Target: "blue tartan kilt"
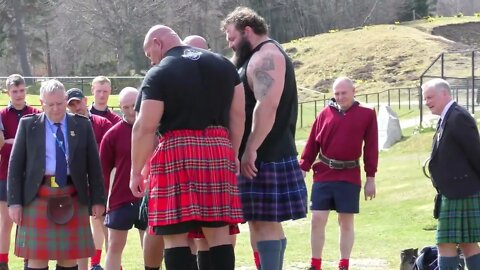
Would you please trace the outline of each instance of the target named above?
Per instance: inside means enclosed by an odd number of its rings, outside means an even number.
[[[480,192],[469,197],[461,199],[449,199],[444,196],[442,198],[439,215],[436,236],[437,243],[473,243],[480,242]]]
[[[257,175],[254,179],[248,179],[238,175],[238,182],[242,204],[244,219],[248,221],[262,221],[279,222],[298,219],[306,217],[308,203],[307,200],[307,191],[304,179],[296,156],[292,156],[276,162],[260,162],[256,165],[258,170]]]

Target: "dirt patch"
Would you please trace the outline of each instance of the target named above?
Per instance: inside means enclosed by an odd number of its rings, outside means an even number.
[[[323,79],[317,82],[313,87],[313,89],[322,93],[328,93],[331,88],[332,85],[335,79],[331,78],[327,79]]]
[[[365,81],[373,79],[373,75],[374,65],[373,63],[368,63],[362,67],[358,68],[353,70],[350,76],[354,79],[356,80],[360,80]]]
[[[290,55],[292,55],[296,54],[298,50],[294,47],[292,47],[285,49],[285,52]]]
[[[480,49],[480,22],[470,22],[469,23],[459,24],[454,24],[436,27],[432,31],[432,35],[442,36],[450,40],[467,45],[469,47],[472,49]]]
[[[302,66],[303,66],[303,62],[299,60],[293,60],[293,61],[292,63],[294,68],[296,69]]]

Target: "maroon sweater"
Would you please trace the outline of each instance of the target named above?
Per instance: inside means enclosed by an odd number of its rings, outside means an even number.
[[[92,114],[91,113],[89,118],[91,122],[98,148],[100,148],[100,144],[103,138],[107,132],[112,126],[112,123],[106,118],[96,115]]]
[[[33,114],[40,113],[41,111],[33,107],[26,105],[23,110],[16,110],[13,106],[9,105],[0,111],[1,118],[4,128],[4,134],[5,140],[15,138],[19,123],[21,117],[28,114]],[[8,165],[13,145],[11,144],[5,143],[0,152],[1,157],[0,162],[0,181],[4,181],[7,179]]]
[[[122,121],[114,125],[107,133],[101,142],[100,151],[100,156],[105,182],[105,188],[108,192],[110,185],[111,173],[113,168],[116,168],[113,185],[110,191],[107,212],[109,212],[126,204],[136,202],[140,200],[133,195],[129,187],[131,164],[131,143],[132,125]]]
[[[314,181],[346,181],[357,185],[361,185],[360,167],[340,170],[331,169],[326,165],[318,161],[315,162],[321,148],[324,156],[333,159],[344,161],[360,159],[362,152],[362,147],[363,143],[363,154],[364,167],[367,177],[374,177],[377,170],[378,160],[378,129],[375,111],[371,109],[359,106],[357,102],[344,113],[339,112],[335,106],[328,106],[320,112],[315,121],[301,157],[300,164],[302,170],[309,171],[313,167],[313,177]]]
[[[97,115],[103,117],[107,119],[114,125],[119,122],[122,121],[122,118],[118,115],[108,108],[104,111],[100,111],[94,108],[93,105],[92,105],[89,110],[91,114]]]

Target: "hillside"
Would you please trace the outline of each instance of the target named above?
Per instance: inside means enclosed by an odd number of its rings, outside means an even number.
[[[284,45],[287,51],[295,62],[298,86],[317,91],[300,90],[299,95],[301,101],[316,99],[322,96],[320,92],[328,92],[334,79],[339,76],[345,75],[350,77],[356,81],[358,91],[375,92],[389,88],[418,85],[418,79],[421,74],[441,52],[470,48],[470,45],[454,42],[468,40],[459,38],[471,35],[473,27],[461,27],[465,23],[471,23],[480,30],[480,17],[462,17],[460,18],[438,18],[428,21],[424,20],[403,24],[382,25],[370,26],[358,29],[350,29],[308,37],[292,41]],[[456,37],[451,39],[433,34],[441,34],[447,31]],[[469,43],[478,44],[480,37]],[[450,28],[439,30],[446,25]]]

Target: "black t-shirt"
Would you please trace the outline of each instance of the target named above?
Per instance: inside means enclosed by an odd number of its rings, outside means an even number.
[[[220,55],[208,51],[187,46],[178,46],[169,50],[159,64],[151,68],[146,75],[142,84],[140,94],[137,100],[136,108],[139,112],[142,100],[158,100],[164,102],[164,111],[158,130],[160,134],[173,130],[187,129],[196,130],[201,130],[211,126],[223,126],[228,128],[229,120],[229,114],[235,86],[241,83],[239,76],[233,64],[227,59]]]

